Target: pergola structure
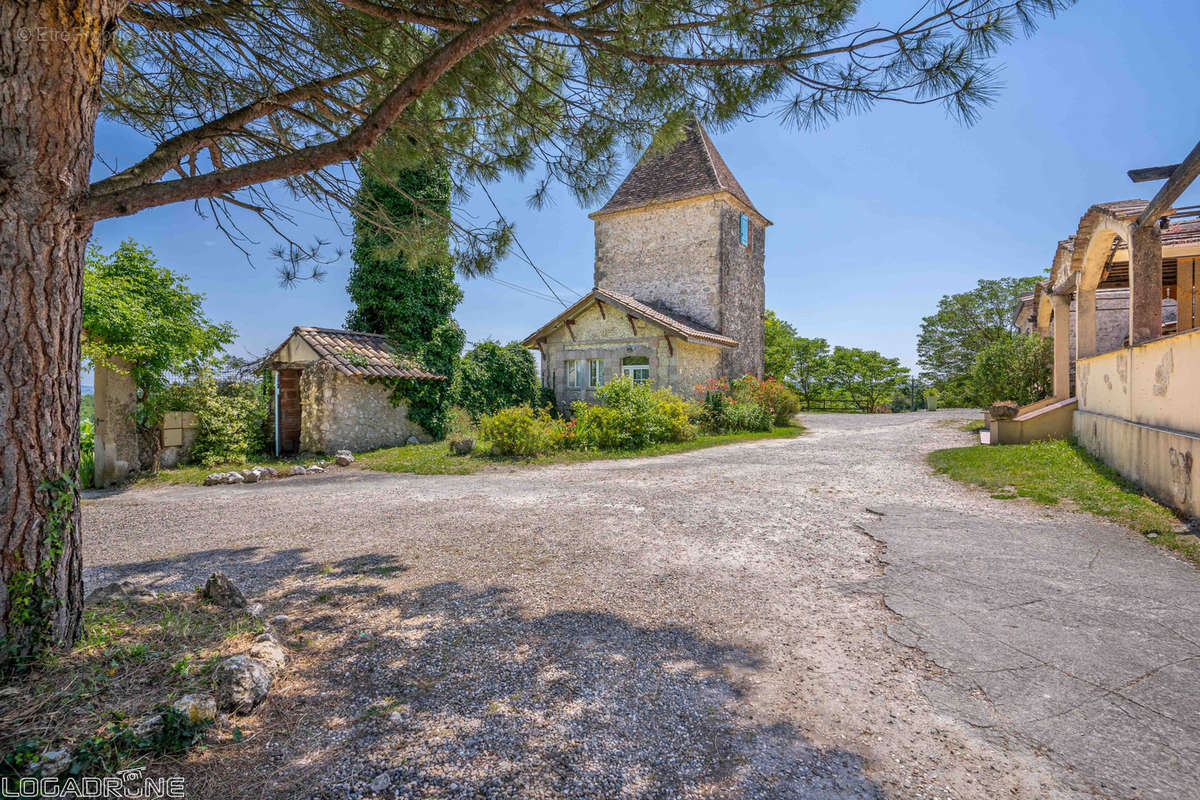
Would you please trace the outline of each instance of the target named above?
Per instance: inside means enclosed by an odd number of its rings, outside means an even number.
[[[1196,284],[1200,275],[1196,266],[1196,241],[1200,241],[1200,207],[1170,207],[1200,173],[1200,143],[1196,145],[1185,161],[1171,166],[1129,170],[1129,178],[1135,181],[1167,179],[1152,200],[1125,200],[1091,206],[1080,219],[1078,232],[1056,248],[1048,287],[1038,294],[1038,329],[1051,333],[1055,342],[1054,394],[1058,399],[1071,396],[1070,375],[1074,361],[1096,355],[1096,290],[1104,288],[1129,288],[1129,345],[1138,345],[1163,336],[1163,297],[1175,299],[1179,310],[1175,331],[1189,330],[1196,326]],[[1075,353],[1070,352],[1070,307],[1075,300]]]
[[[1200,173],[1200,143],[1181,164],[1129,171],[1132,180],[1166,180],[1152,200],[1129,200],[1093,205],[1083,214],[1076,233],[1056,247],[1049,279],[1027,300],[1036,311],[1036,330],[1053,338],[1054,364],[1053,397],[1022,408],[1014,419],[993,423],[992,442],[1026,441],[1047,436],[1073,435],[1081,445],[1167,504],[1187,514],[1200,515],[1200,450],[1200,206],[1174,207],[1174,203]],[[1097,291],[1105,300],[1098,332]],[[1175,316],[1165,319],[1164,307]]]

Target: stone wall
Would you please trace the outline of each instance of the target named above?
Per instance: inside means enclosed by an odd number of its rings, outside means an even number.
[[[751,374],[761,378],[764,370],[764,335],[765,291],[764,272],[765,228],[750,217],[748,243],[742,246],[740,238],[740,212],[725,203],[719,204],[720,226],[721,333],[740,342],[739,348],[724,350],[721,355],[721,373],[731,378]]]
[[[721,288],[719,207],[726,204],[710,199],[680,202],[602,217],[595,220],[595,286],[631,296],[645,303],[658,304],[716,330],[721,330]]]
[[[1097,354],[1107,353],[1124,347],[1129,334],[1129,289],[1103,289],[1096,292],[1096,322]],[[1076,351],[1076,320],[1077,306],[1076,301],[1072,298],[1070,335],[1072,359]],[[1176,317],[1176,301],[1172,299],[1163,299],[1163,321],[1173,321]]]
[[[542,384],[553,387],[560,407],[565,408],[577,400],[596,401],[595,389],[587,385],[589,373],[585,362],[583,370],[583,386],[572,388],[567,387],[565,360],[603,359],[605,383],[622,374],[621,362],[627,355],[648,357],[651,377],[656,386],[669,388],[684,397],[691,397],[693,386],[719,374],[720,348],[680,340],[672,336],[669,346],[662,330],[639,319],[635,321],[636,335],[624,311],[607,305],[603,316],[598,307],[593,306],[578,315],[573,326],[574,339],[564,326],[551,333],[543,346]]]
[[[318,362],[304,369],[300,382],[301,406],[301,431],[300,448],[302,452],[331,453],[339,449],[349,449],[356,452],[403,444],[412,435],[422,442],[432,441],[431,437],[416,423],[407,418],[407,404],[391,405],[390,391],[386,386],[370,383],[361,378],[342,375],[327,363]]]
[[[94,487],[103,488],[119,482],[140,468],[140,441],[136,422],[137,390],[131,374],[131,364],[120,359],[114,359],[118,371],[102,366],[96,367],[94,394],[95,409],[94,448]]]

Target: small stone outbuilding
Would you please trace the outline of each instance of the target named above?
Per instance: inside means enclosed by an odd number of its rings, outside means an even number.
[[[590,215],[595,224],[594,290],[526,338],[522,344],[541,353],[543,385],[553,388],[559,406],[594,398],[596,390],[610,379],[624,375],[690,396],[695,385],[714,378],[764,374],[764,268],[765,228],[771,224],[754,206],[698,121],[691,119],[678,143],[662,152],[646,152],[604,207]]]
[[[266,360],[266,367],[271,370],[274,388],[269,420],[277,456],[301,452],[332,453],[340,449],[360,451],[404,444],[412,437],[426,443],[432,438],[422,427],[408,418],[407,404],[392,405],[389,378],[446,381],[445,377],[429,372],[401,354],[396,354],[384,335],[300,325]]]

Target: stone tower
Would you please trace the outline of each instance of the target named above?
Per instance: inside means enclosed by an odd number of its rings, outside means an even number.
[[[645,153],[606,205],[590,215],[595,224],[595,287],[623,294],[739,341],[739,346],[721,353],[720,372],[724,376],[763,375],[764,256],[765,228],[771,224],[754,206],[697,120],[688,121],[683,138],[665,153]]]

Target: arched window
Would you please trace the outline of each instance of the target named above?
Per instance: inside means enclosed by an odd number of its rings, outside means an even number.
[[[650,381],[650,373],[649,358],[645,356],[629,356],[622,359],[622,374],[629,377],[638,382]]]

